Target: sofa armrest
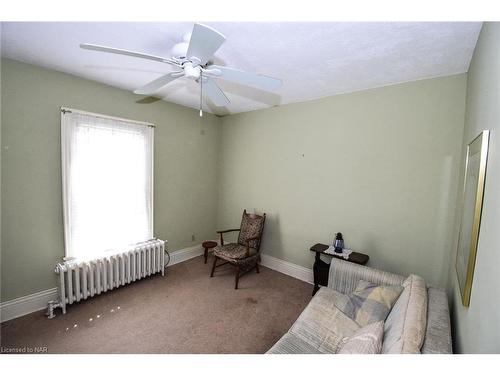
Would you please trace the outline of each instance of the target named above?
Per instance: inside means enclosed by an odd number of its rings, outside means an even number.
[[[359,280],[363,280],[377,284],[384,285],[399,285],[404,281],[405,277],[395,274],[364,266],[349,262],[344,260],[332,258],[329,271],[328,287],[333,289],[341,293],[346,294],[354,291]]]
[[[451,354],[452,352],[451,330],[450,319],[447,296],[445,291],[441,289],[433,287],[427,288],[428,298],[427,325],[426,333],[423,345],[421,349],[421,354]]]

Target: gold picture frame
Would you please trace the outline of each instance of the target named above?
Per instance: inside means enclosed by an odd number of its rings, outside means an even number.
[[[467,147],[461,213],[461,217],[460,228],[455,267],[457,274],[458,282],[462,298],[462,305],[469,307],[471,294],[478,243],[483,201],[486,170],[488,151],[489,131],[484,129]]]

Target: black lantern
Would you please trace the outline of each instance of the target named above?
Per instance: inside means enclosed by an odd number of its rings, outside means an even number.
[[[340,253],[342,253],[344,246],[344,242],[343,238],[342,233],[338,232],[340,233],[336,233],[334,243],[334,248],[335,252]]]

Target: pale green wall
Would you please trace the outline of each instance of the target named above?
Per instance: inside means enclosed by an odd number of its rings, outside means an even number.
[[[214,238],[217,191],[217,144],[220,137],[220,119],[207,113],[201,120],[196,110],[160,101],[148,104],[136,103],[141,98],[128,92],[69,75],[5,59],[1,65],[2,137],[1,142],[2,216],[2,302],[56,286],[53,268],[64,254],[63,243],[60,150],[60,105],[89,111],[155,123],[155,172],[154,229],[156,237],[168,239],[170,251],[195,245],[205,238]],[[191,232],[196,234],[196,241],[191,241]]]
[[[453,262],[450,268],[450,281],[455,351],[461,353],[500,353],[500,276],[500,242],[499,238],[500,212],[500,139],[499,135],[500,127],[500,23],[485,23],[480,34],[468,74],[465,124],[462,161],[465,160],[466,145],[476,137],[482,130],[490,129],[489,152],[479,241],[470,304],[469,308],[463,308]],[[461,172],[459,182],[463,185],[463,172]],[[452,251],[454,261],[456,252],[456,245]],[[461,213],[457,212],[457,223]]]
[[[334,232],[340,230],[345,234],[347,245],[371,255],[371,265],[395,272],[420,274],[432,283],[443,285],[447,279],[461,149],[465,94],[465,75],[420,81],[220,118],[207,115],[200,121],[196,111],[160,101],[150,104],[137,104],[138,97],[128,92],[68,75],[5,59],[2,65],[2,301],[56,286],[52,270],[63,254],[61,200],[59,107],[63,105],[90,111],[157,123],[155,139],[155,235],[168,239],[171,251],[214,237],[215,228],[237,226],[243,208],[268,212],[268,219],[263,249],[265,253],[310,268],[314,259],[307,249],[315,242],[330,242]],[[191,242],[192,231],[198,236],[195,243]]]
[[[453,241],[453,228],[463,130],[466,74],[449,77],[425,80],[251,112],[223,118],[220,171],[218,225],[220,229],[238,225],[242,209],[265,211],[268,215],[263,246],[263,253],[307,267],[312,267],[313,257],[308,248],[316,242],[331,243],[335,232],[342,231],[349,247],[371,255],[370,265],[402,274],[417,273],[433,284],[445,285],[448,277],[449,251]]]

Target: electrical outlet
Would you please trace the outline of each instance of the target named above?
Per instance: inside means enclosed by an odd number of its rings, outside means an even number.
[[[195,240],[195,233],[192,233],[191,236],[191,241],[194,242]]]

